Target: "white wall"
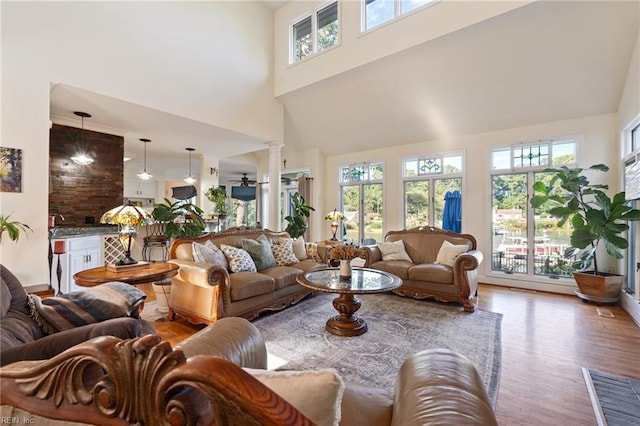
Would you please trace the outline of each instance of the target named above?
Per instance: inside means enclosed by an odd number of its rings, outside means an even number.
[[[328,156],[325,160],[322,211],[333,209],[339,199],[337,168],[354,163],[383,161],[385,165],[384,200],[384,231],[403,229],[402,216],[403,197],[401,175],[401,163],[403,159],[446,152],[463,150],[466,154],[466,178],[463,184],[463,203],[462,232],[472,234],[477,238],[479,248],[486,256],[480,272],[482,281],[512,285],[517,276],[509,276],[509,283],[501,282],[500,277],[490,277],[488,257],[490,252],[492,221],[490,210],[491,191],[490,182],[490,153],[492,148],[511,145],[523,141],[532,141],[562,138],[573,136],[578,142],[578,163],[585,166],[597,163],[617,164],[617,114],[607,114],[598,116],[546,123],[533,126],[511,129],[407,145],[394,145],[395,141],[389,141],[389,148],[366,151],[337,156]],[[556,280],[549,280],[545,283],[520,281],[519,286],[563,292],[572,290],[565,286],[559,287]],[[611,185],[615,183],[616,175],[598,176]],[[322,240],[330,237],[329,228],[323,229]]]
[[[1,146],[23,149],[24,158],[23,192],[18,194],[1,193],[0,198],[2,214],[14,212],[13,218],[29,224],[35,231],[17,244],[2,242],[0,261],[17,275],[26,287],[48,282],[47,243],[49,107],[50,82],[62,83],[269,140],[283,140],[283,107],[273,96],[273,11],[261,2],[1,2],[2,104]]]
[[[417,45],[525,5],[532,1],[502,1],[498,2],[442,0],[437,4],[403,15],[403,25],[382,25],[365,33],[361,33],[361,0],[344,0],[339,2],[340,28],[339,46],[322,53],[312,60],[289,65],[289,30],[291,23],[303,17],[312,9],[327,4],[327,0],[319,1],[292,1],[275,11],[275,97],[375,60]]]

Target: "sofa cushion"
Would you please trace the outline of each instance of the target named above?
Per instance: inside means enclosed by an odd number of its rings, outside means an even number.
[[[393,261],[383,261],[377,262],[371,265],[371,268],[380,270],[391,273],[395,275],[404,280],[408,279],[408,272],[411,267],[415,266],[412,262],[392,260]]]
[[[11,303],[11,294],[9,289],[4,281],[5,280],[0,280],[0,319],[4,318],[9,310]]]
[[[388,242],[384,242],[379,244],[379,249],[382,255],[382,260],[402,260],[412,262],[412,260],[406,252],[403,240],[397,240],[399,241]]]
[[[453,284],[453,271],[451,267],[440,264],[422,264],[420,265],[415,265],[408,270],[408,279],[415,281],[422,281],[446,284]]]
[[[341,406],[341,424],[348,425],[387,426],[392,423],[393,405],[393,392],[389,389],[383,389],[352,383],[346,383]]]
[[[207,263],[218,265],[227,271],[229,268],[228,263],[224,254],[212,241],[208,240],[203,244],[193,242],[192,247],[194,261],[198,262]]]
[[[318,426],[336,426],[340,423],[341,415],[341,404],[345,386],[340,376],[332,369],[326,369],[302,371],[275,371],[251,369],[243,369],[246,371],[296,408]]]
[[[320,269],[327,268],[328,266],[327,264],[316,261],[311,259],[308,259],[297,263],[291,266],[304,271],[302,272],[307,272]]]
[[[261,271],[261,273],[267,275],[271,277],[275,280],[275,290],[297,283],[296,279],[303,271],[294,267],[282,266],[277,266],[275,267],[269,268]]]
[[[230,270],[235,273],[244,272],[257,272],[256,266],[252,258],[248,252],[243,249],[221,244],[220,248],[224,253],[229,265]]]
[[[469,246],[465,245],[455,245],[445,240],[442,244],[438,253],[435,263],[447,265],[453,267],[455,263],[457,256],[467,251]]]
[[[293,239],[281,239],[281,240],[271,245],[271,249],[275,258],[277,266],[289,266],[299,262],[293,250]]]
[[[232,274],[229,275],[230,283],[230,298],[232,302],[241,300],[275,291],[275,279],[262,273],[245,271]]]
[[[271,267],[276,266],[276,261],[272,252],[271,246],[268,240],[264,235],[260,235],[256,240],[250,239],[242,239],[242,248],[248,252],[255,264],[257,271],[260,271]]]

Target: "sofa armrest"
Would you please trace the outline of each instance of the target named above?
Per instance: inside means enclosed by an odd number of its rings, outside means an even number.
[[[212,355],[226,359],[241,367],[267,369],[267,354],[265,342],[259,330],[246,319],[238,317],[227,317],[219,320],[181,342],[176,348],[182,350],[187,357],[198,355]]]
[[[459,424],[485,426],[498,425],[484,386],[478,373],[472,363],[462,355],[447,349],[434,349],[416,353],[406,360],[400,368],[395,389],[392,425]]]
[[[375,246],[364,246],[360,248],[363,258],[364,256],[365,262],[364,267],[370,267],[374,263],[382,260],[382,255],[379,248],[376,244]]]
[[[461,272],[467,270],[473,270],[477,269],[483,260],[483,255],[481,251],[477,250],[470,250],[458,256],[455,261],[454,268],[455,269]]]
[[[221,285],[229,282],[229,278],[228,271],[218,265],[178,259],[172,259],[167,262],[178,265],[180,267],[176,276],[176,278],[182,280],[180,281],[189,282],[198,285]]]

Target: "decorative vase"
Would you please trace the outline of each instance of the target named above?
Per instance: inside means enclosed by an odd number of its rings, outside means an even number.
[[[345,260],[341,259],[340,261],[339,270],[340,278],[343,280],[350,280],[352,275],[352,269],[351,265],[350,260]]]

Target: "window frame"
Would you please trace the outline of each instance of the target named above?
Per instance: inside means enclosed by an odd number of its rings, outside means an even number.
[[[316,7],[300,15],[289,23],[289,65],[294,65],[303,62],[320,54],[331,50],[337,47],[341,44],[341,9],[339,0],[329,0],[322,3]],[[318,50],[318,26],[319,14],[334,4],[336,5],[337,39],[334,44],[326,48]],[[303,57],[298,59],[296,53],[295,26],[301,23],[311,17],[311,35],[312,43],[311,52]]]
[[[402,10],[403,0],[393,0],[393,16],[389,19],[367,28],[367,1],[371,3],[378,0],[361,0],[361,33],[366,33],[385,26],[398,20],[404,17],[438,4],[442,0],[426,0],[426,3],[405,11]]]
[[[384,237],[384,192],[385,184],[384,182],[386,166],[384,161],[373,161],[369,162],[355,163],[338,167],[339,208],[341,212],[345,212],[344,197],[344,187],[358,186],[358,200],[359,204],[358,223],[359,227],[358,234],[357,243],[362,244],[365,237],[365,226],[366,222],[364,205],[365,201],[365,187],[369,185],[380,185],[382,193],[382,237]],[[367,177],[362,179],[354,179],[348,178],[354,175],[353,170],[362,169],[367,168]],[[379,178],[374,176],[376,167],[380,167],[381,175]],[[345,169],[350,170],[345,175]]]

